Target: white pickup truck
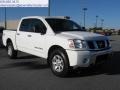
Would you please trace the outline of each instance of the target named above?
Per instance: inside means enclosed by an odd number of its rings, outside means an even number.
[[[3,33],[3,43],[7,48],[8,54],[10,58],[16,58],[17,56],[17,51],[21,51],[27,53],[40,57],[47,59],[53,73],[58,76],[66,76],[71,67],[88,67],[93,64],[98,64],[107,60],[110,56],[112,52],[111,46],[109,41],[107,37],[102,35],[89,32],[85,32],[80,26],[68,18],[66,17],[50,17],[32,16],[28,16],[30,17],[25,17],[21,19],[18,26],[17,31],[11,30],[4,30]]]

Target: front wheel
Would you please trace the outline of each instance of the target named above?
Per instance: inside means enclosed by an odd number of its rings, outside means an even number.
[[[11,59],[13,59],[17,57],[17,51],[15,50],[14,49],[13,45],[10,41],[7,45],[7,49],[8,55]]]
[[[50,62],[50,66],[52,71],[56,76],[63,77],[67,76],[69,69],[69,63],[67,55],[64,50],[59,49],[54,51],[53,51],[51,55],[50,56],[50,60],[49,58]]]

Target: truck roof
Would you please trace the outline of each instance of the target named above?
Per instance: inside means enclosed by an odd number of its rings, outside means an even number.
[[[70,17],[68,16],[26,16],[28,17],[23,17],[23,19],[28,18],[46,18],[44,19],[49,18],[53,18],[66,19],[70,19]]]

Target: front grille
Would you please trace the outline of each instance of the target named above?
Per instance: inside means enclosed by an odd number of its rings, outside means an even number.
[[[109,41],[107,40],[106,39],[107,45],[108,48],[110,45]]]
[[[101,40],[102,41],[96,41],[98,49],[106,48],[105,47],[105,41]]]
[[[90,49],[95,49],[95,45],[94,45],[93,41],[88,41],[87,43]]]
[[[108,40],[96,40],[94,41],[87,41],[87,42],[89,49],[102,49],[109,48],[109,44],[110,44]]]

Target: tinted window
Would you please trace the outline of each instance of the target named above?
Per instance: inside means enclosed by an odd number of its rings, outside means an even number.
[[[24,19],[21,24],[20,29],[20,31],[26,31],[27,32],[31,30],[29,30],[30,26],[30,20],[28,19]]]
[[[69,31],[83,31],[79,25],[74,22],[70,20],[62,19],[46,19],[46,20],[51,27],[54,31],[55,32]]]
[[[32,32],[36,32],[39,33],[46,32],[46,28],[43,22],[38,19],[24,19],[21,24],[20,29],[20,31]]]
[[[46,27],[43,22],[37,19],[33,19],[32,21],[31,28],[34,28],[35,32],[39,33],[46,32]]]

